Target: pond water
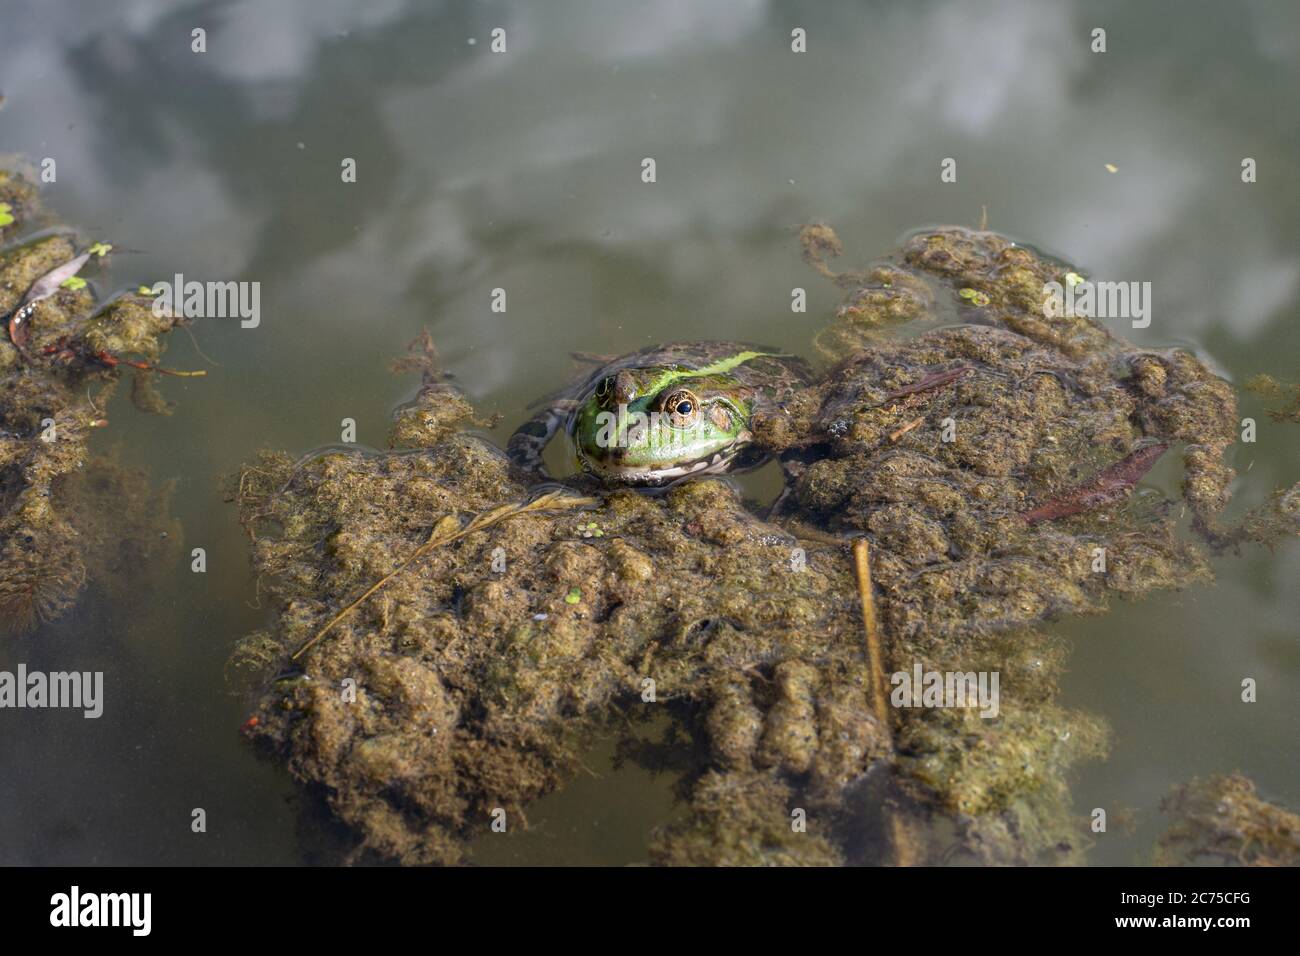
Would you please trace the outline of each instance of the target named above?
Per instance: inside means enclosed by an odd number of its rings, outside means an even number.
[[[220,480],[263,447],[300,452],[339,441],[342,419],[354,419],[359,443],[382,446],[391,413],[415,388],[387,365],[424,327],[432,331],[446,365],[484,413],[501,413],[500,442],[526,416],[525,405],[567,380],[572,350],[617,353],[676,338],[736,338],[802,350],[840,295],[799,260],[798,226],[819,219],[835,225],[852,267],[890,251],[904,232],[928,223],[988,224],[1108,279],[1152,282],[1154,319],[1146,330],[1113,327],[1140,346],[1187,346],[1236,383],[1257,372],[1300,377],[1300,8],[1290,2],[1043,2],[832,4],[729,1],[436,3],[413,0],[233,0],[229,2],[6,0],[0,8],[0,155],[58,163],[43,199],[62,221],[119,247],[100,292],[184,276],[261,283],[260,325],[212,319],[172,338],[167,365],[209,369],[205,378],[163,382],[174,417],[143,416],[118,399],[96,444],[174,485],[185,550],[205,548],[208,572],[192,575],[186,562],[140,600],[83,601],[73,614],[28,636],[0,638],[0,666],[105,671],[105,715],[91,722],[72,712],[0,712],[0,863],[321,863],[338,861],[347,838],[279,766],[257,759],[236,733],[247,707],[226,685],[222,667],[233,640],[263,623],[243,536]],[[1093,864],[1141,863],[1164,823],[1157,806],[1172,785],[1202,774],[1243,771],[1274,801],[1300,807],[1300,694],[1300,543],[1216,560],[1217,585],[1120,604],[1111,614],[1056,626],[1074,645],[1063,702],[1101,714],[1113,725],[1112,755],[1074,774],[1076,810],[1105,806],[1132,818],[1098,839]],[[481,863],[626,863],[643,859],[646,829],[673,812],[672,779],[611,765],[611,751],[597,748],[588,774],[530,811],[531,832],[480,841]],[[1297,436],[1247,395],[1241,412],[1259,420],[1258,442],[1237,447],[1234,515],[1300,478]],[[808,315],[790,314],[794,286],[809,289]],[[1259,681],[1259,703],[1239,702],[1242,677]],[[793,28],[807,30],[808,53],[790,52]],[[943,158],[957,159],[957,182],[939,182]],[[1258,183],[1241,182],[1242,158],[1257,160]],[[194,807],[207,810],[207,833],[190,832]],[[1090,52],[1093,28],[1107,30],[1107,52]],[[657,182],[641,182],[642,158],[655,158]],[[191,51],[193,29],[206,29],[206,53]],[[507,52],[491,52],[493,29],[505,29]],[[356,183],[341,181],[343,159],[356,160]],[[507,311],[491,311],[495,288],[507,290]]]

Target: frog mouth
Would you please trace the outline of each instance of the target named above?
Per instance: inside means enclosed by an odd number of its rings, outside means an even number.
[[[614,480],[628,484],[656,485],[695,475],[724,473],[740,451],[743,443],[736,441],[705,458],[690,462],[663,467],[619,465],[611,462],[595,465],[584,456],[580,456],[579,462],[583,470],[608,480]]]

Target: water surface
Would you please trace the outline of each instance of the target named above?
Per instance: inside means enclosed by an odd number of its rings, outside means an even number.
[[[524,404],[566,380],[571,349],[614,353],[677,338],[734,338],[802,348],[839,296],[799,261],[797,227],[816,218],[835,224],[856,267],[923,223],[980,222],[1065,257],[1101,278],[1153,282],[1155,311],[1150,329],[1123,332],[1140,346],[1186,345],[1236,382],[1261,370],[1290,380],[1300,375],[1299,7],[1289,2],[781,4],[750,1],[420,3],[413,0],[234,0],[227,2],[4,0],[0,10],[0,153],[58,161],[45,201],[66,222],[122,248],[100,292],[173,276],[261,282],[261,327],[202,321],[193,330],[210,366],[183,335],[173,336],[168,365],[210,369],[207,378],[163,383],[175,416],[148,418],[118,401],[99,443],[176,485],[185,546],[207,549],[206,575],[182,567],[145,601],[83,602],[74,614],[28,638],[0,640],[0,667],[104,669],[109,703],[100,721],[54,712],[0,715],[0,863],[285,863],[337,861],[343,840],[317,802],[239,741],[245,703],[228,693],[221,667],[233,640],[264,621],[248,569],[248,547],[218,480],[265,446],[297,453],[339,440],[341,419],[355,419],[361,443],[382,446],[390,413],[414,388],[386,365],[424,327],[481,410],[503,414],[499,440],[525,417]],[[1075,775],[1076,809],[1128,808],[1137,823],[1100,838],[1093,863],[1138,863],[1164,823],[1156,807],[1171,785],[1201,774],[1242,770],[1276,801],[1300,807],[1300,764],[1296,758],[1300,545],[1220,559],[1215,587],[1151,597],[1059,628],[1075,644],[1064,703],[1100,712],[1114,725],[1113,755]],[[535,830],[481,848],[484,862],[624,863],[642,858],[646,827],[672,811],[671,779],[611,769],[609,751],[597,750],[585,777],[529,814]],[[1270,423],[1249,397],[1242,412],[1260,419],[1258,444],[1236,448],[1237,510],[1300,478],[1295,431]],[[809,289],[808,315],[789,313],[793,286]],[[1259,704],[1238,702],[1243,676],[1259,680]],[[809,53],[789,52],[792,28],[807,29]],[[191,808],[208,810],[208,833],[190,833]],[[958,182],[939,183],[942,158],[958,159]],[[1257,159],[1259,183],[1240,182],[1240,161]],[[1109,51],[1090,53],[1089,33],[1105,27]],[[641,183],[640,161],[656,158],[658,182]],[[340,182],[342,158],[357,160],[358,182]],[[193,28],[207,29],[207,53],[190,52]],[[507,289],[508,312],[490,311],[492,289]],[[507,53],[490,52],[490,32],[506,29]]]

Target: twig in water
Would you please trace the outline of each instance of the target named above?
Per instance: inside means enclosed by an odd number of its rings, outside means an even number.
[[[886,739],[891,753],[895,753],[887,700],[883,651],[876,618],[870,568],[869,544],[865,536],[854,539],[853,553],[866,640],[872,711]],[[907,820],[899,813],[886,808],[885,812],[894,856],[894,864],[898,866],[913,866],[918,860],[916,842],[910,831]]]
[[[93,350],[81,343],[64,336],[55,343],[44,348],[42,354],[52,356],[54,360],[66,363],[79,360],[87,364],[96,364],[110,369],[123,365],[140,370],[176,377],[201,377],[207,375],[206,370],[188,371],[170,369],[116,355],[105,350]]]
[[[853,550],[867,649],[873,714],[892,743],[883,665],[883,654],[875,614],[869,558],[869,545],[866,538],[860,537],[854,540]]]
[[[884,396],[884,403],[944,386],[957,380],[973,370],[973,366],[960,366],[951,370],[925,377],[917,382],[894,391]]]
[[[889,434],[888,438],[891,442],[895,442],[900,438],[920,425],[924,422],[924,416],[917,418]]]
[[[428,540],[386,575],[340,611],[293,654],[290,659],[295,661],[324,638],[331,628],[409,566],[435,548],[450,543],[516,515],[557,508],[562,509],[582,507],[598,503],[601,499],[594,497],[576,497],[556,489],[526,503],[509,503],[479,514],[462,527],[452,514],[445,516],[434,528]]]

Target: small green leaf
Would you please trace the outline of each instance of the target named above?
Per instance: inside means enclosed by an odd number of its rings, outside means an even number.
[[[97,256],[101,258],[112,250],[113,246],[107,243],[97,242],[90,246],[87,250],[90,254]]]
[[[66,288],[73,291],[77,291],[83,289],[87,283],[85,279],[79,276],[72,276],[62,282],[61,287]]]
[[[958,293],[960,297],[979,307],[987,306],[990,300],[989,296],[983,292],[972,288],[962,288]]]
[[[1066,273],[1065,278],[1066,286],[1073,287],[1084,281],[1082,276],[1077,273],[1071,271]]]
[[[16,221],[12,214],[12,206],[8,203],[0,203],[0,227],[7,226]]]
[[[577,587],[574,587],[569,590],[564,599],[567,604],[573,605],[578,603],[581,601],[582,595],[581,589]]]
[[[137,290],[137,294],[144,296],[151,296],[154,294],[152,288],[146,285],[140,285]]]

